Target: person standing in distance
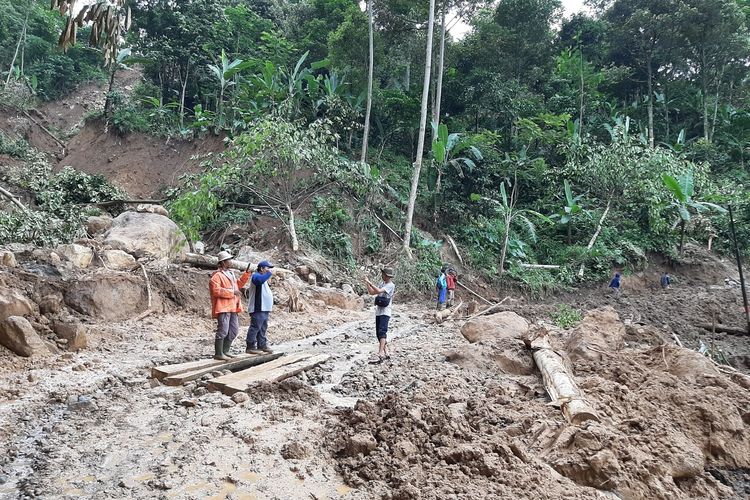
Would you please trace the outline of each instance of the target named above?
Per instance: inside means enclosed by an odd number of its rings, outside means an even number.
[[[241,296],[240,289],[244,287],[250,275],[247,271],[237,280],[233,270],[229,266],[229,262],[233,257],[228,251],[221,251],[218,255],[218,270],[213,273],[210,280],[209,287],[212,305],[212,315],[217,321],[217,329],[215,337],[215,350],[214,359],[221,360],[226,360],[233,357],[230,353],[231,344],[238,334],[239,326],[238,313],[242,312]]]
[[[364,282],[370,295],[375,295],[376,315],[375,319],[376,335],[379,345],[378,358],[377,362],[381,362],[385,359],[390,359],[387,349],[387,335],[389,322],[392,312],[392,301],[395,291],[395,285],[392,280],[394,273],[391,268],[386,267],[381,270],[382,283],[377,288],[366,276]]]
[[[252,273],[251,284],[249,288],[248,311],[251,316],[251,323],[247,333],[246,344],[246,354],[260,354],[273,352],[268,346],[268,341],[266,335],[269,315],[273,307],[273,294],[267,281],[273,276],[273,266],[268,260],[263,260],[257,265],[256,272]],[[248,273],[250,268],[248,264]]]

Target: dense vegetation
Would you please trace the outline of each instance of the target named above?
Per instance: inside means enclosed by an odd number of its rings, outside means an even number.
[[[145,80],[131,96],[113,95],[112,123],[122,134],[134,130],[162,135],[226,134],[229,148],[221,158],[207,158],[205,175],[188,178],[170,206],[192,239],[218,224],[249,220],[254,216],[242,206],[265,206],[288,227],[290,243],[312,245],[351,266],[355,257],[382,252],[391,230],[403,235],[418,141],[426,62],[431,65],[427,99],[429,114],[424,160],[417,191],[415,225],[441,241],[451,235],[472,265],[493,277],[506,273],[538,291],[550,285],[600,278],[616,266],[632,269],[644,263],[647,252],[657,251],[678,259],[685,238],[730,251],[726,205],[734,205],[740,242],[750,238],[750,200],[746,162],[750,138],[748,78],[750,3],[745,0],[590,0],[591,13],[563,19],[560,0],[499,0],[493,4],[457,0],[438,2],[430,60],[426,61],[430,4],[405,0],[370,0],[371,18],[354,0],[301,0],[293,3],[268,0],[143,0],[124,4],[132,10],[132,24],[121,46],[130,49],[130,63],[142,64]],[[90,61],[92,50],[79,44],[62,54],[50,48],[63,22],[44,10],[48,4],[31,2],[23,75],[14,67],[15,78],[34,78],[40,97],[54,97],[80,79],[100,75]],[[4,15],[0,24],[0,69],[8,71],[26,8],[0,0]],[[426,232],[411,242],[419,257],[410,269],[435,263],[435,246]],[[367,151],[361,154],[368,99],[369,19],[373,20],[373,75]],[[452,37],[458,15],[471,27],[461,39]],[[560,270],[527,270],[520,263],[560,264]],[[54,71],[75,73],[76,78],[42,78]],[[295,212],[306,203],[303,220]]]

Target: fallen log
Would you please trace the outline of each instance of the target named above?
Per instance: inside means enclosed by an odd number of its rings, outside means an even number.
[[[451,308],[447,308],[440,311],[436,311],[434,315],[435,321],[439,324],[446,320],[450,319],[455,316],[457,312],[459,312],[464,302],[460,302],[458,305]]]
[[[520,267],[524,268],[533,269],[558,269],[561,267],[558,265],[551,265],[537,264],[519,263]]]
[[[552,349],[544,331],[543,336],[536,337],[532,340],[525,339],[525,344],[533,350],[533,358],[542,375],[544,386],[551,399],[551,404],[560,407],[567,420],[573,424],[579,424],[589,420],[599,421],[599,417],[594,409],[586,400],[583,393],[577,386],[572,376],[565,367],[562,356]]]
[[[694,326],[713,332],[725,333],[733,335],[748,335],[748,332],[745,328],[719,324],[697,324]]]
[[[472,290],[470,289],[465,285],[460,282],[456,282],[456,284],[464,289],[476,297],[488,304],[492,304],[492,302],[478,294]]]
[[[507,296],[499,302],[490,306],[475,314],[467,318],[467,321],[483,315],[488,314],[494,312],[510,298],[510,296]]]
[[[218,259],[214,256],[191,253],[187,253],[181,262],[197,267],[209,269],[216,269],[218,264]],[[257,264],[234,259],[229,261],[229,267],[235,269],[245,272],[249,265],[252,270]],[[285,273],[293,273],[293,271],[277,267],[273,267],[274,272]]]

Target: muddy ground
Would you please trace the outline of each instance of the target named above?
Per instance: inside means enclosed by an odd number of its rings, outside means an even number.
[[[578,382],[601,419],[573,427],[550,402],[528,350],[518,341],[506,339],[469,344],[459,331],[464,321],[430,322],[426,303],[394,304],[390,362],[370,364],[375,349],[372,310],[350,311],[308,303],[308,312],[288,313],[279,306],[272,316],[269,334],[275,348],[287,352],[310,350],[332,355],[324,365],[281,383],[262,385],[234,399],[208,390],[204,379],[179,387],[166,387],[149,377],[152,366],[211,356],[213,323],[207,316],[206,272],[182,269],[152,272],[151,281],[162,311],[140,320],[97,321],[73,311],[88,327],[90,345],[79,353],[60,351],[44,359],[19,358],[0,346],[0,498],[269,498],[330,499],[623,498],[748,498],[750,491],[750,387],[741,375],[721,372],[708,358],[675,346],[671,334],[677,333],[689,349],[712,339],[710,334],[691,327],[718,301],[723,322],[735,321],[740,290],[715,284],[716,278],[680,284],[666,292],[638,288],[635,279],[617,300],[595,289],[543,301],[510,300],[507,307],[533,322],[549,321],[558,304],[565,302],[585,313],[596,307],[611,306],[610,317],[619,311],[619,319],[593,324],[603,334],[623,330],[623,344],[593,359],[576,359],[571,366]],[[64,278],[38,278],[27,263],[4,280],[38,302],[43,293],[71,288]],[[714,339],[737,368],[747,372],[747,339],[717,334]],[[558,341],[571,333],[549,326]]]

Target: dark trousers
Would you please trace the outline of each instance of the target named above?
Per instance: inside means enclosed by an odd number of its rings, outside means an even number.
[[[238,313],[228,313],[219,313],[217,319],[217,328],[215,340],[223,340],[225,338],[231,342],[237,337],[239,328]]]
[[[251,323],[247,333],[246,343],[247,341],[247,348],[253,349],[256,348],[262,349],[267,347],[267,340],[266,333],[268,325],[269,312],[262,311],[264,312],[259,312],[251,313]]]
[[[390,316],[384,315],[379,315],[375,317],[376,323],[376,336],[378,340],[387,338],[387,334]]]

